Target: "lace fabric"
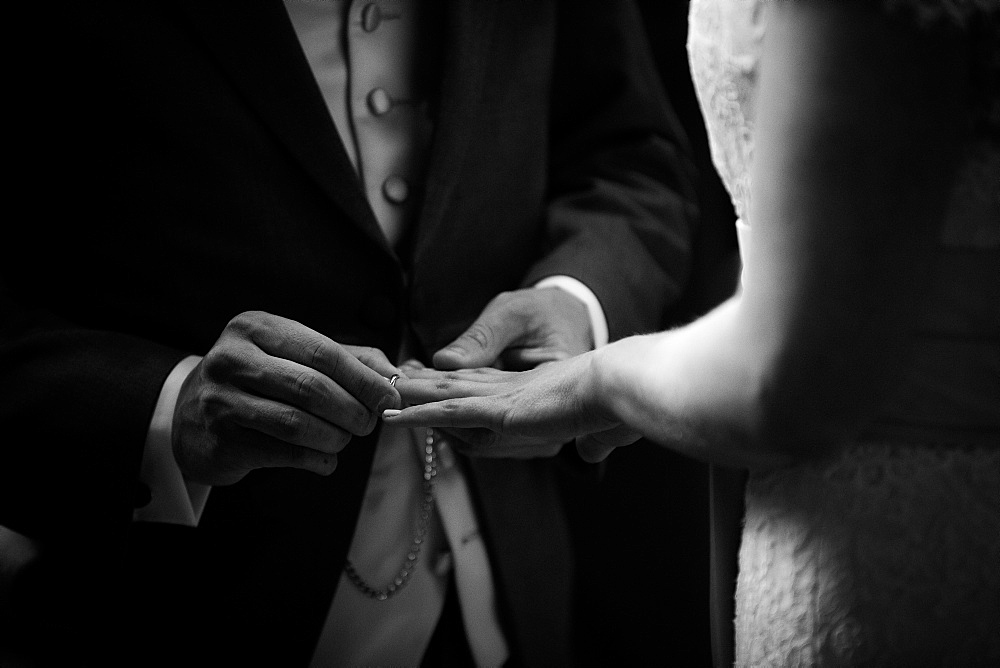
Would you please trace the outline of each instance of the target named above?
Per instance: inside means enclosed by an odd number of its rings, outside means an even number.
[[[970,72],[978,98],[969,101],[970,134],[940,236],[940,250],[927,269],[934,277],[913,335],[915,359],[895,398],[876,422],[884,437],[851,444],[835,460],[750,476],[736,602],[737,666],[1000,665],[1000,456],[1000,293],[1000,113],[1000,89],[989,78],[1000,80],[999,1],[992,0],[859,0],[873,3],[927,30],[960,30],[970,44]],[[705,120],[713,161],[735,205],[741,249],[752,242],[750,168],[753,161],[756,91],[765,34],[765,0],[691,0],[688,45],[692,77]],[[942,440],[941,433],[974,423],[967,435]]]
[[[741,666],[995,666],[1000,659],[1000,472],[1000,450],[903,445],[882,442],[861,444],[832,462],[757,475],[749,483],[737,595],[737,664]]]

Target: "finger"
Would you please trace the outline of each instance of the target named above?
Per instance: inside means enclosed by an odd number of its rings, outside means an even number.
[[[236,317],[228,326],[239,334],[248,338],[263,351],[270,355],[295,362],[314,369],[327,376],[376,414],[386,407],[399,405],[399,395],[388,382],[388,378],[397,370],[391,365],[382,365],[373,354],[369,357],[369,361],[380,366],[387,376],[366,365],[351,352],[327,337],[295,321],[261,312],[249,312]]]
[[[513,373],[491,367],[486,367],[444,371],[436,369],[423,367],[415,367],[404,364],[400,369],[406,373],[400,379],[408,382],[413,380],[432,381],[465,381],[495,384],[508,378]]]
[[[377,348],[349,345],[342,346],[357,358],[361,363],[387,378],[392,376],[401,374],[401,369],[390,362],[383,352]]]
[[[490,302],[476,321],[461,335],[451,343],[434,354],[433,363],[436,368],[446,370],[489,366],[495,363],[503,351],[521,335],[520,317],[511,307],[512,299],[507,295],[502,295]]]
[[[204,361],[206,374],[223,387],[233,385],[249,393],[301,408],[322,419],[358,435],[368,434],[374,429],[379,413],[364,406],[356,398],[327,376],[307,366],[285,359],[269,355],[249,341],[237,340],[212,349]]]
[[[309,449],[326,454],[335,454],[342,450],[351,439],[351,434],[344,430],[295,407],[271,400],[241,393],[237,396],[230,398],[228,410],[232,411],[232,415],[223,418],[246,429],[260,433],[290,445]]]
[[[438,371],[438,375],[422,378],[401,378],[396,381],[396,388],[405,404],[421,404],[455,398],[494,395],[499,391],[498,379],[491,382],[484,382],[483,376],[477,373],[449,372],[442,375]]]
[[[409,376],[411,373],[423,370],[427,367],[418,360],[414,359],[408,359],[399,366],[400,372],[405,376]]]
[[[434,427],[452,429],[486,428],[496,431],[497,420],[493,418],[488,405],[483,404],[483,400],[478,398],[450,399],[443,401],[383,411],[382,416],[386,424],[398,427]]]
[[[296,468],[310,471],[324,476],[333,473],[338,463],[337,454],[323,452],[309,448],[295,446],[258,431],[243,429],[233,434],[229,456],[240,468],[247,469],[272,468]]]
[[[232,383],[252,394],[298,408],[356,435],[367,435],[373,430],[379,413],[366,407],[345,389],[323,374],[309,367],[287,360],[268,356],[259,350],[250,357],[250,364],[232,374]]]

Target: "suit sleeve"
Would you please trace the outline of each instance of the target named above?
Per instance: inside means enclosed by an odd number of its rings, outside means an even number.
[[[524,283],[532,284],[548,275],[563,274],[578,279],[595,293],[606,315],[611,340],[656,328],[666,308],[682,293],[690,268],[691,242],[696,222],[694,172],[686,137],[667,100],[650,55],[637,9],[629,2],[596,1],[565,3],[560,8],[553,78],[550,130],[551,157],[546,218],[547,254],[531,269]]]
[[[59,538],[123,525],[131,520],[132,507],[143,500],[137,491],[138,472],[145,440],[159,391],[169,371],[185,354],[130,335],[82,327],[45,312],[18,303],[7,286],[0,286],[0,433],[0,524],[37,539]]]
[[[142,287],[118,260],[131,252],[130,237],[147,222],[124,215],[127,189],[118,175],[131,128],[139,123],[119,101],[125,98],[125,82],[107,64],[127,60],[101,40],[105,12],[69,12],[49,21],[34,7],[26,6],[17,10],[15,25],[46,25],[48,38],[61,49],[32,49],[7,80],[9,93],[19,103],[12,106],[6,145],[13,169],[8,177],[8,218],[0,248],[0,524],[32,537],[44,539],[94,531],[98,524],[126,525],[131,519],[142,450],[160,388],[171,369],[185,354],[151,341],[159,323],[140,329],[122,315],[129,305],[155,302],[157,296]],[[65,67],[66,53],[73,53],[73,67]],[[154,255],[161,250],[151,243],[144,251]]]

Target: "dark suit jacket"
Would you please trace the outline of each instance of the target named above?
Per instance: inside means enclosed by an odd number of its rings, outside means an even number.
[[[684,143],[647,56],[635,10],[625,2],[483,1],[449,3],[444,28],[445,53],[433,145],[417,223],[400,249],[389,248],[377,225],[279,2],[175,1],[26,9],[10,23],[29,37],[11,84],[18,118],[8,127],[14,165],[14,233],[2,246],[0,312],[0,523],[39,541],[43,555],[17,582],[13,602],[22,640],[41,641],[45,652],[134,663],[136,650],[163,657],[242,659],[253,664],[291,666],[307,662],[334,592],[364,491],[376,435],[352,441],[329,478],[294,470],[262,470],[212,492],[199,528],[129,524],[133,505],[143,501],[136,475],[153,407],[167,373],[184,355],[205,353],[233,315],[254,308],[294,319],[342,343],[375,346],[394,357],[404,336],[411,336],[424,358],[463,331],[493,296],[555,274],[572,275],[591,287],[603,304],[613,338],[653,329],[686,280],[693,210]],[[571,558],[550,461],[472,461],[472,486],[485,526],[501,597],[503,621],[519,658],[529,665],[558,665],[568,660]]]

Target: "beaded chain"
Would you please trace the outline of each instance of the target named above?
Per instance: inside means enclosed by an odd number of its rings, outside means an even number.
[[[383,589],[376,589],[367,583],[359,574],[349,559],[346,561],[344,569],[349,580],[364,594],[370,598],[380,601],[385,601],[403,589],[409,580],[416,564],[427,532],[434,501],[434,482],[438,471],[437,462],[437,451],[435,445],[435,435],[433,429],[427,429],[424,441],[423,456],[423,497],[416,531],[401,569],[388,585]]]

